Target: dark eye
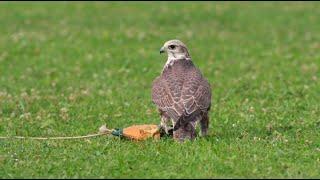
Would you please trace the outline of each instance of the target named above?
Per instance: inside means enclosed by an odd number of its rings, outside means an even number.
[[[176,46],[175,45],[171,45],[170,44],[169,49],[173,49],[172,50],[176,48]]]

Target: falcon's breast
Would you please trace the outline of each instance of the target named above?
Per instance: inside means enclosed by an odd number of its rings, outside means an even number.
[[[160,110],[164,112],[172,119],[176,121],[183,116],[188,117],[198,114],[202,111],[206,111],[210,108],[211,102],[211,89],[210,85],[206,79],[202,75],[199,69],[194,66],[191,60],[181,59],[177,60],[170,66],[165,67],[161,75],[154,80],[152,88],[152,100],[157,106]]]

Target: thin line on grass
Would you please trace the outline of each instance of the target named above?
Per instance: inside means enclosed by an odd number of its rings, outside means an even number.
[[[41,140],[60,140],[75,139],[79,139],[90,138],[104,135],[109,134],[110,134],[115,130],[113,129],[109,129],[104,125],[99,128],[99,132],[94,134],[90,134],[82,136],[74,136],[56,137],[34,137],[16,136],[0,136],[0,139],[24,139]]]
[[[81,136],[74,136],[58,137],[26,137],[22,136],[0,137],[0,139],[25,139],[42,140],[59,140],[76,139],[81,139],[95,137],[105,135],[109,133],[95,133],[97,134],[92,134]]]

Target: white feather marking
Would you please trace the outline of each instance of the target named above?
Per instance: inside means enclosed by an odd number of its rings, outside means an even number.
[[[191,58],[187,58],[184,56],[177,58],[170,56],[169,56],[165,65],[164,66],[163,71],[165,68],[169,68],[168,67],[173,65],[177,60],[183,59],[187,60],[191,60]]]

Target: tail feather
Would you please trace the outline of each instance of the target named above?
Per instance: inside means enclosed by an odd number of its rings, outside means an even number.
[[[197,120],[200,115],[200,112],[195,112],[189,115],[185,115],[185,114],[179,117],[179,118],[176,122],[173,128],[173,131],[175,131],[179,129],[180,127],[185,125],[186,124]]]

